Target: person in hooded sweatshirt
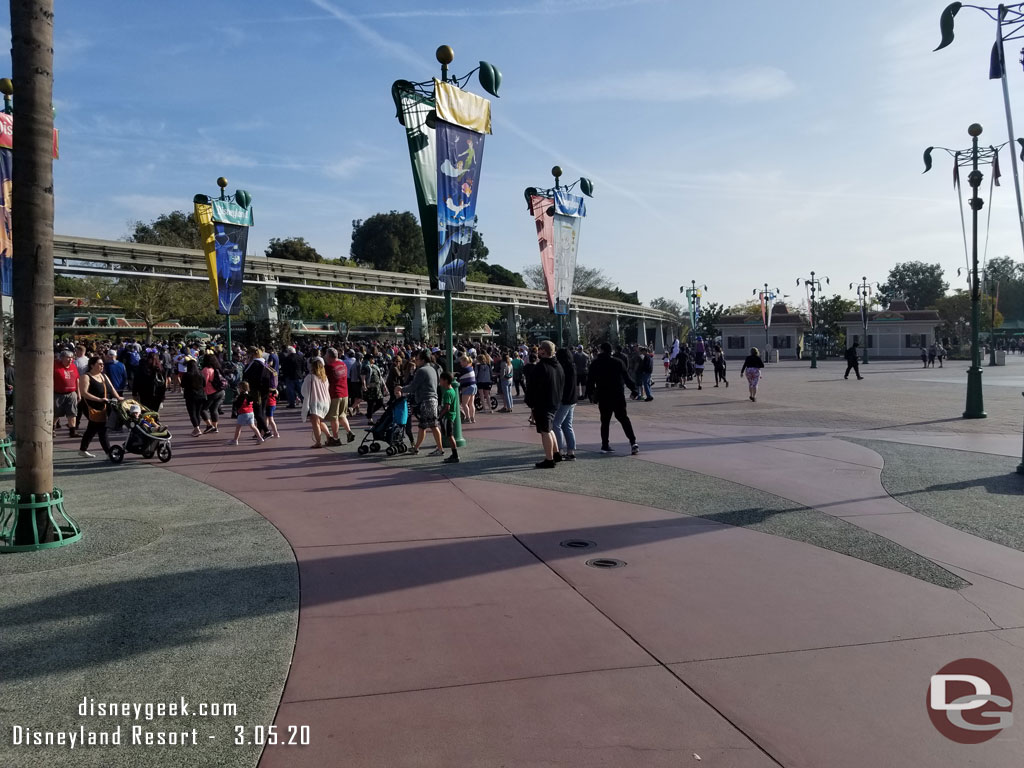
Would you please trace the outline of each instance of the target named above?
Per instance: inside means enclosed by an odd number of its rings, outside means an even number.
[[[555,344],[547,339],[539,345],[537,362],[530,370],[529,377],[526,383],[526,404],[530,407],[536,429],[541,438],[545,456],[543,460],[535,464],[535,468],[542,469],[554,468],[556,464],[557,440],[553,427],[553,421],[563,398],[564,378],[562,367],[555,359]]]

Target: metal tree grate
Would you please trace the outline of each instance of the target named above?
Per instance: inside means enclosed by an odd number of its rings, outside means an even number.
[[[11,490],[0,493],[0,552],[22,552],[61,547],[72,543],[81,538],[82,532],[79,526],[63,508],[63,492],[55,488],[52,493],[42,494],[32,494],[29,501],[24,501],[16,491]],[[45,518],[57,537],[54,541],[40,541],[40,513],[45,509]],[[19,522],[24,514],[31,522],[31,537],[22,537],[21,541],[17,540]]]

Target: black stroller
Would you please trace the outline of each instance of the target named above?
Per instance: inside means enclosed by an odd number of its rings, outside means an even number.
[[[409,412],[408,401],[404,396],[394,400],[375,423],[366,429],[366,433],[356,452],[361,456],[380,451],[382,442],[386,444],[385,452],[388,457],[407,452],[408,447],[405,441],[407,424]]]
[[[163,463],[169,462],[172,456],[170,432],[160,422],[158,413],[143,406],[137,401],[130,399],[117,401],[116,407],[120,418],[128,427],[128,433],[124,444],[110,445],[109,460],[116,464],[122,462],[126,453],[138,454],[148,459],[155,455]]]

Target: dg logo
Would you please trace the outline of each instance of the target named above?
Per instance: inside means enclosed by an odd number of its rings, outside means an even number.
[[[964,658],[951,662],[931,677],[927,695],[928,714],[935,728],[946,738],[961,744],[978,744],[990,740],[1012,724],[1012,693],[1009,682],[1003,673],[993,665],[980,659]]]

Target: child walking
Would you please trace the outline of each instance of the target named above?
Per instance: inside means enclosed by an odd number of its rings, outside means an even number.
[[[269,390],[266,408],[266,423],[271,433],[271,437],[276,438],[280,437],[279,431],[274,417],[277,405],[278,391],[275,387]]]
[[[454,425],[455,411],[458,407],[458,396],[452,384],[453,380],[452,374],[446,371],[441,373],[439,378],[440,386],[440,408],[439,419],[442,436],[446,439],[451,451],[451,455],[443,460],[443,463],[452,464],[460,462],[458,451],[454,438]]]
[[[234,437],[228,444],[238,445],[241,432],[244,426],[248,426],[253,432],[257,442],[262,443],[265,441],[255,423],[253,400],[248,382],[239,383],[238,394],[233,402],[233,406],[237,414],[237,423]]]

